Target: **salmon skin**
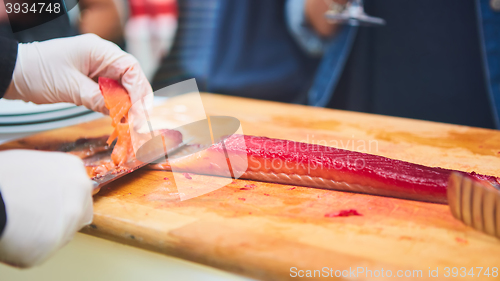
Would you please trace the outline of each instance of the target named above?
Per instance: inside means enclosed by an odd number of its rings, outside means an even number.
[[[445,204],[447,200],[447,186],[448,178],[453,170],[425,166],[379,156],[318,145],[263,137],[234,135],[221,142],[216,143],[209,148],[191,155],[172,160],[172,162],[152,165],[153,169],[169,170],[173,167],[178,171],[220,176],[229,176],[227,169],[222,168],[228,154],[231,159],[231,174],[241,175],[240,178],[261,181],[354,192]],[[468,175],[478,180],[483,180],[498,184],[499,178],[473,173],[459,172]],[[232,161],[235,159],[245,159],[245,161]]]

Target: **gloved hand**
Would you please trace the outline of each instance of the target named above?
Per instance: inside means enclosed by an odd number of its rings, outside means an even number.
[[[69,102],[78,105],[83,105],[90,109],[104,113],[108,113],[102,96],[97,83],[92,80],[102,76],[120,81],[129,93],[133,104],[142,98],[153,94],[151,86],[140,67],[136,59],[131,55],[123,51],[116,45],[93,34],[87,34],[78,36],[18,45],[18,54],[11,84],[3,97],[7,99],[20,99],[40,104],[63,102]]]
[[[0,239],[0,261],[20,267],[27,267],[39,264],[72,239],[75,233],[84,226],[91,223],[93,217],[92,184],[86,173],[83,163],[78,157],[63,153],[55,152],[44,152],[25,150],[11,150],[0,153],[0,191],[5,205],[7,220],[3,233]]]

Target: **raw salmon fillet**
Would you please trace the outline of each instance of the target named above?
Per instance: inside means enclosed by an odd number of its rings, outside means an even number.
[[[448,178],[452,170],[425,166],[379,156],[318,145],[262,137],[234,135],[225,140],[197,153],[173,160],[169,163],[153,165],[152,169],[159,169],[181,171],[203,174],[221,176],[241,175],[240,178],[262,181],[355,192],[394,197],[406,199],[439,203],[447,203],[447,194],[446,196]],[[485,180],[496,184],[500,182],[497,177],[461,172],[479,180]],[[226,154],[231,160],[231,174],[227,170],[227,164]]]

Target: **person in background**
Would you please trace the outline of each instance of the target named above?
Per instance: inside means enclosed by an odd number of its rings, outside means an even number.
[[[68,242],[78,230],[92,221],[92,185],[81,160],[77,157],[63,153],[22,150],[9,150],[0,153],[0,261],[20,267],[27,267],[39,264]],[[16,41],[0,37],[0,98],[11,99],[20,99],[40,104],[63,102],[70,102],[103,113],[107,113],[98,85],[94,80],[101,76],[118,80],[127,90],[133,103],[153,93],[151,87],[135,58],[123,51],[116,45],[91,34],[19,45]]]
[[[308,53],[303,43],[308,41],[308,35],[303,32],[303,25],[308,25],[304,16],[304,0],[298,6],[295,0],[178,0],[179,17],[178,28],[171,51],[163,60],[152,82],[154,90],[191,78],[196,78],[199,89],[203,91],[261,99],[299,103],[306,103],[309,89],[319,62],[320,54]],[[313,41],[305,45],[314,45]]]
[[[383,18],[387,25],[378,27],[354,27],[332,24],[315,24],[316,19],[310,16],[311,28],[316,34],[331,35],[331,41],[324,41],[321,47],[324,55],[312,88],[309,93],[309,104],[319,106],[450,123],[489,128],[500,128],[499,116],[500,108],[499,66],[500,28],[500,1],[493,0],[463,1],[444,0],[440,1],[424,0],[417,1],[365,0],[365,11],[370,15]],[[322,14],[328,9],[328,5],[317,4],[316,9],[323,9]],[[327,4],[334,5],[336,0],[325,0]]]

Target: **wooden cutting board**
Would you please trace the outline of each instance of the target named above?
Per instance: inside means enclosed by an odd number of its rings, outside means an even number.
[[[194,261],[263,280],[290,280],[303,269],[305,275],[309,269],[311,274],[344,274],[355,280],[373,279],[383,269],[385,274],[420,274],[418,280],[435,278],[429,277],[429,271],[443,278],[456,272],[459,277],[465,268],[467,274],[474,273],[474,280],[494,280],[494,267],[500,267],[500,241],[467,227],[452,217],[447,205],[443,205],[286,185],[239,180],[205,195],[180,202],[171,172],[140,170],[109,185],[94,197],[94,222],[81,231],[89,234]],[[203,102],[207,115],[224,115],[239,118],[244,134],[257,135],[327,145],[370,153],[430,166],[435,166],[500,176],[500,131],[311,107],[292,105],[216,95],[203,94]],[[0,149],[25,148],[40,148],[48,144],[104,135],[111,132],[110,119],[104,118],[93,122],[46,132],[2,145]],[[215,180],[210,176],[192,175],[192,183],[195,188]],[[328,215],[346,209],[356,209],[363,216],[333,217]],[[186,97],[178,97],[178,103],[186,103]],[[359,266],[365,273],[355,274]],[[488,266],[490,277],[483,274]],[[479,277],[477,267],[484,267]],[[243,188],[251,184],[255,185],[254,189]]]

